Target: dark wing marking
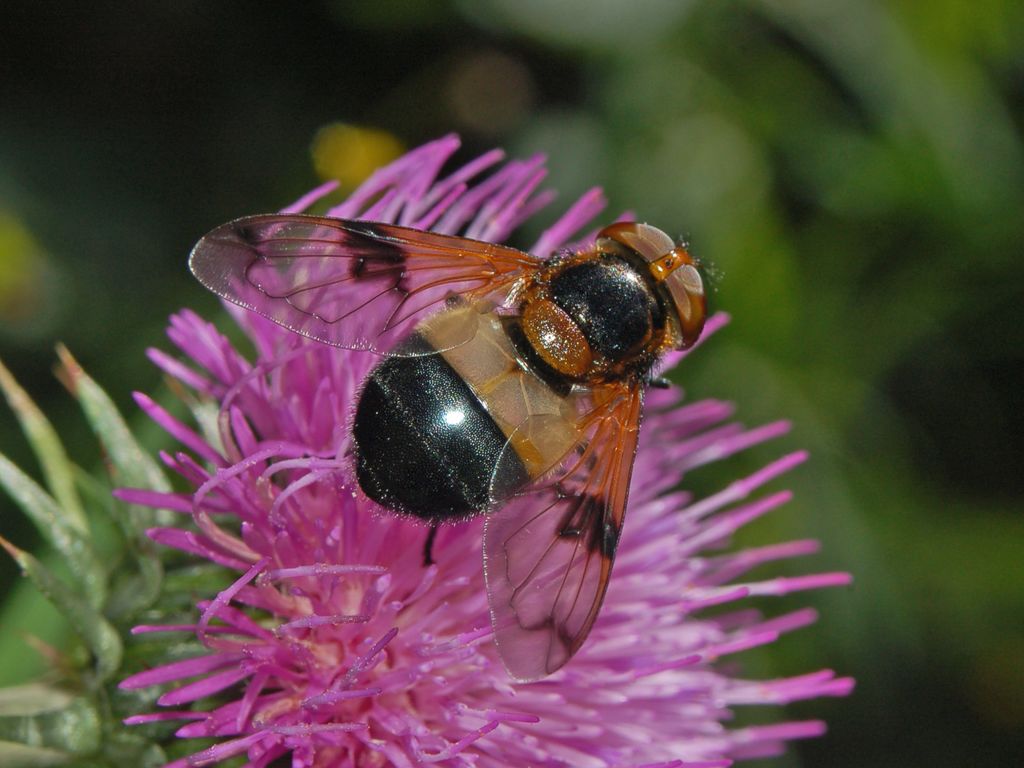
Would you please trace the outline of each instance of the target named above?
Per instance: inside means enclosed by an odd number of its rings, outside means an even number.
[[[336,346],[386,352],[421,319],[452,295],[501,302],[515,283],[537,261],[530,255],[504,246],[379,223],[299,215],[258,215],[232,221],[211,231],[196,244],[190,256],[190,268],[201,283],[220,296],[307,337]]]
[[[624,518],[641,417],[642,393],[640,387],[615,384],[594,393],[601,402],[581,418],[582,438],[556,470],[504,504],[486,520],[484,536],[485,571],[493,626],[499,653],[511,676],[522,681],[537,680],[558,670],[579,650],[595,621],[605,595]]]

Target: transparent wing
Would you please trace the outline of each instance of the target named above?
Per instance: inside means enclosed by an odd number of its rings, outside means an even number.
[[[558,467],[522,493],[510,499],[487,518],[484,534],[485,569],[492,620],[499,653],[511,676],[521,681],[541,679],[563,666],[581,647],[596,619],[606,591],[623,522],[640,424],[642,392],[639,386],[612,385],[595,393],[593,409],[581,418],[581,438]]]
[[[211,231],[196,244],[190,256],[190,268],[201,283],[220,296],[307,337],[336,346],[386,352],[421,319],[452,295],[502,301],[517,279],[538,262],[530,255],[504,246],[379,223],[299,215],[258,215],[232,221]]]

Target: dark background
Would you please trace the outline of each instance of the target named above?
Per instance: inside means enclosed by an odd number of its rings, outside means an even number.
[[[594,183],[606,187],[613,214],[624,209],[690,240],[719,276],[713,303],[733,314],[733,324],[676,374],[692,395],[734,399],[750,424],[788,415],[796,426],[782,446],[760,447],[750,458],[693,477],[706,490],[782,450],[808,446],[814,459],[791,478],[798,500],[743,535],[746,542],[813,536],[823,540],[823,554],[796,570],[847,568],[857,577],[854,589],[807,597],[823,611],[819,625],[744,659],[751,674],[770,676],[829,666],[859,679],[852,698],[794,706],[792,717],[827,717],[831,732],[772,765],[839,766],[1016,765],[1024,754],[1024,520],[1022,516],[1024,349],[1024,6],[1011,0],[866,2],[862,0],[585,2],[586,0],[279,4],[176,2],[73,4],[7,2],[0,32],[0,356],[56,423],[74,458],[91,468],[101,459],[75,405],[52,375],[54,342],[61,339],[152,439],[129,401],[132,389],[162,392],[160,379],[142,357],[146,346],[162,345],[166,315],[183,305],[216,315],[216,303],[189,278],[184,265],[189,246],[207,229],[234,216],[277,209],[332,174],[353,182],[398,143],[408,147],[455,129],[466,139],[464,157],[499,144],[514,154],[545,150],[563,206]],[[59,642],[61,620],[21,586],[8,591],[0,616],[0,683],[30,678],[42,664],[22,639],[25,631]],[[7,411],[0,413],[0,451],[34,472],[31,454]],[[31,549],[36,537],[5,498],[0,500],[0,526],[7,537]],[[0,584],[14,584],[15,569],[4,559]]]

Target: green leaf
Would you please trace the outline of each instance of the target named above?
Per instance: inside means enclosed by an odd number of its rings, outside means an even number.
[[[60,439],[49,421],[0,361],[0,388],[4,394],[39,462],[46,480],[46,484],[70,523],[83,534],[88,534],[87,519],[75,489],[70,463]]]
[[[13,715],[28,715],[60,709],[67,706],[74,700],[74,696],[64,689],[54,687],[39,682],[0,688],[0,717],[7,717]]]
[[[103,752],[109,763],[115,766],[130,766],[134,768],[159,768],[168,762],[167,756],[160,747],[139,736],[127,735],[119,731],[106,739],[103,746]]]
[[[18,548],[0,536],[0,543],[18,564],[22,571],[66,618],[96,660],[95,673],[98,683],[107,680],[120,666],[123,649],[121,641],[114,627],[95,609],[69,588],[32,555]]]
[[[144,534],[139,525],[139,519],[146,519],[145,510],[137,511],[135,506],[122,504],[112,496],[109,486],[75,465],[74,470],[75,480],[84,499],[92,509],[102,509],[117,525],[124,537],[126,554],[131,557],[134,568],[125,573],[118,569],[108,589],[109,595],[105,610],[107,616],[114,619],[130,614],[153,603],[159,596],[163,578],[163,568],[156,546]]]
[[[140,447],[111,399],[95,381],[87,375],[65,347],[59,346],[57,351],[73,393],[79,401],[92,428],[108,455],[116,475],[116,480],[122,484],[162,491],[170,491],[170,485],[157,463]]]
[[[66,648],[71,631],[66,622],[61,621],[59,613],[29,580],[19,578],[4,586],[6,590],[4,599],[0,606],[0,685],[15,685],[42,678],[52,667],[52,661],[45,649]],[[44,565],[58,562],[60,557],[50,548],[43,555]],[[36,645],[38,650],[33,650],[29,645]]]
[[[76,580],[76,586],[95,608],[102,606],[106,595],[106,575],[89,539],[73,524],[64,510],[33,480],[3,455],[0,453],[0,485],[32,521],[45,539],[64,557]]]
[[[57,351],[65,371],[68,385],[80,404],[93,431],[99,440],[109,460],[113,479],[119,485],[143,488],[160,491],[170,491],[170,484],[157,463],[140,447],[111,399],[97,383],[85,373],[65,347],[59,345]],[[137,536],[141,538],[148,527],[158,524],[153,511],[133,506],[131,522]]]
[[[89,701],[78,697],[62,708],[23,715],[0,716],[0,741],[22,744],[29,747],[48,749],[76,755],[87,755],[98,751],[101,741],[101,721],[98,713]]]
[[[56,750],[30,747],[16,743],[0,741],[0,764],[6,768],[47,768],[68,765],[74,756]]]
[[[106,609],[107,615],[114,619],[135,614],[139,611],[155,603],[159,597],[163,580],[163,567],[158,558],[141,555],[134,560],[138,571],[130,571],[115,580]]]

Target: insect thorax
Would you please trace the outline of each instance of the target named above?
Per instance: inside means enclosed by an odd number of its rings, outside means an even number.
[[[541,272],[525,291],[521,312],[524,335],[540,360],[571,381],[590,384],[641,375],[651,367],[664,347],[666,336],[665,308],[647,277],[626,260],[613,255],[585,252],[560,259]]]

